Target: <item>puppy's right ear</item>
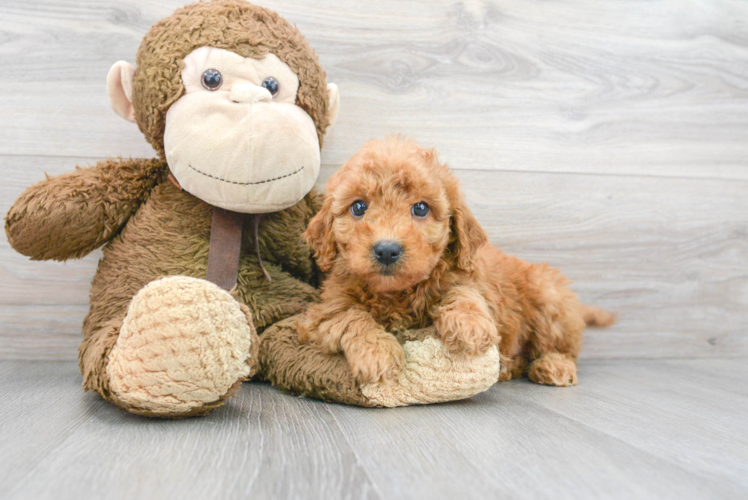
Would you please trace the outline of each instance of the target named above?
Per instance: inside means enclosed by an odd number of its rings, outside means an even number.
[[[305,239],[312,249],[318,266],[324,272],[329,272],[337,256],[337,246],[334,238],[333,225],[333,216],[331,211],[332,201],[332,196],[328,195],[325,200],[320,211],[311,219],[307,229],[303,234]]]

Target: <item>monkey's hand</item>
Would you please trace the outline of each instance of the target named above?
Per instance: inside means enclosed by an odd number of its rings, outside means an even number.
[[[75,171],[46,179],[26,189],[10,209],[5,219],[5,231],[11,246],[20,253],[36,260],[64,260],[81,257],[107,242],[118,233],[130,217],[147,197],[153,187],[167,175],[168,171],[165,163],[157,159],[109,159],[98,163],[94,167],[79,168]]]

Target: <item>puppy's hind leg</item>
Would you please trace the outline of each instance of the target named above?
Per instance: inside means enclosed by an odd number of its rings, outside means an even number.
[[[582,334],[586,325],[576,296],[567,286],[568,282],[557,270],[543,266],[534,266],[527,275],[535,311],[531,314],[533,329],[529,339],[530,366],[527,373],[531,381],[540,384],[556,386],[573,386],[577,384],[577,359],[581,346]]]
[[[533,382],[544,385],[561,386],[575,386],[578,382],[576,360],[568,355],[557,352],[549,352],[543,354],[532,362],[528,372],[528,376]]]

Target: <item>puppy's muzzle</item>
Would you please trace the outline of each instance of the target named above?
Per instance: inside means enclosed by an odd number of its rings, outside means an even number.
[[[391,266],[397,262],[402,255],[403,251],[402,245],[394,241],[385,240],[377,242],[373,247],[372,250],[375,260],[380,264],[384,266]]]

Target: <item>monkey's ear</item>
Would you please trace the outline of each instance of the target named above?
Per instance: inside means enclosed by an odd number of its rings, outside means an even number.
[[[132,101],[132,91],[135,67],[126,61],[117,61],[111,68],[107,76],[107,91],[113,110],[120,116],[131,122],[135,122],[134,107]]]
[[[339,93],[337,85],[333,83],[327,84],[328,96],[329,124],[328,128],[333,126],[337,118],[340,105]]]

